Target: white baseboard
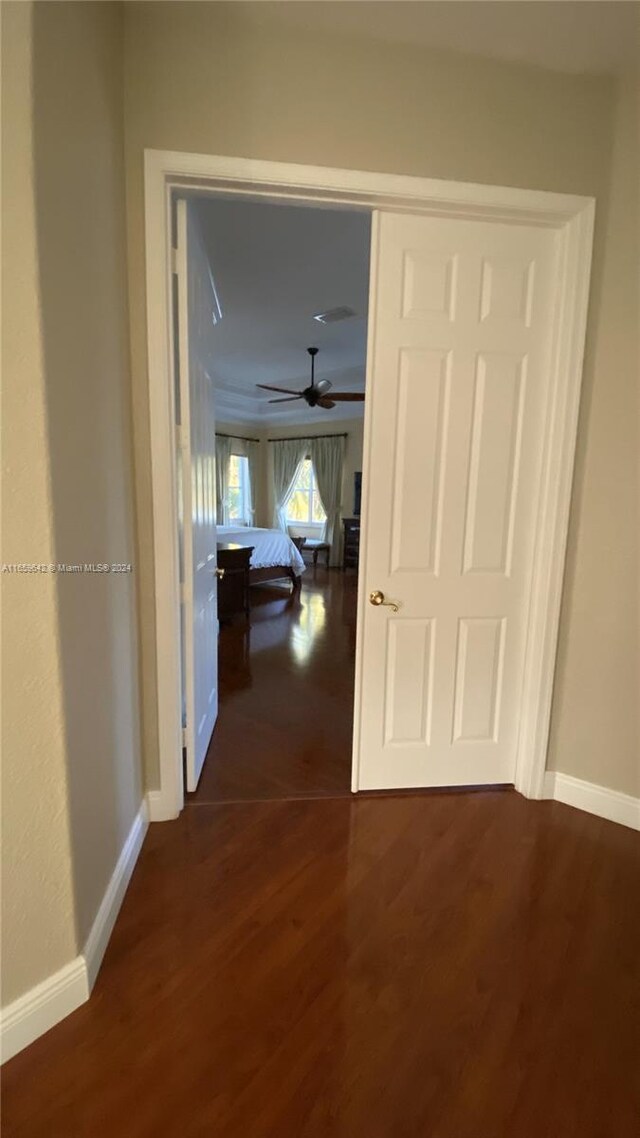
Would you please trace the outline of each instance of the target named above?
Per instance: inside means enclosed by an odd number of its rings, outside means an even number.
[[[95,918],[84,948],[84,956],[86,963],[90,991],[93,987],[107,946],[143,842],[149,823],[149,816],[147,804],[144,799],[124,844]]]
[[[0,1033],[0,1047],[3,1063],[30,1044],[75,1010],[89,998],[148,827],[149,815],[147,803],[143,801],[122,849],[94,921],[82,954],[3,1009]]]
[[[146,798],[150,822],[160,822],[172,820],[178,817],[178,813],[173,802],[169,803],[161,790],[152,790],[146,792]]]
[[[544,779],[543,798],[553,799],[606,819],[640,831],[640,799],[574,777],[561,772],[547,771]]]
[[[2,1010],[1,1045],[1,1058],[4,1063],[75,1010],[89,998],[89,985],[86,964],[83,955],[76,958]]]

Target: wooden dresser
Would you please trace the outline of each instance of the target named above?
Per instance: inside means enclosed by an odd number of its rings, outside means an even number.
[[[359,563],[360,525],[360,517],[343,518],[343,570],[350,568],[357,568]]]
[[[254,548],[232,543],[217,543],[217,567],[224,570],[224,575],[218,582],[218,615],[220,620],[228,620],[236,614],[243,612],[248,620],[250,612],[249,576],[251,555]]]

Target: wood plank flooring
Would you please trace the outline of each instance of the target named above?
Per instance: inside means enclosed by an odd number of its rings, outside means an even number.
[[[90,1002],[3,1068],[2,1138],[598,1138],[636,1138],[640,1132],[640,842],[638,834],[556,803],[530,803],[511,791],[352,798],[349,793],[356,580],[319,569],[292,601],[272,589],[256,596],[249,650],[240,624],[223,630],[221,715],[199,788],[178,821],[151,826]]]
[[[221,628],[219,669],[220,687],[220,711],[197,791],[189,799],[198,803],[350,794],[357,575],[318,567],[305,572],[301,591],[291,596],[288,588],[263,586],[252,589],[252,617],[249,631],[241,617]]]
[[[3,1138],[369,1138],[637,1138],[640,1107],[640,843],[636,833],[553,802],[534,803],[508,791],[359,799],[343,798],[188,807],[178,821],[151,827],[91,1001],[3,1068]]]

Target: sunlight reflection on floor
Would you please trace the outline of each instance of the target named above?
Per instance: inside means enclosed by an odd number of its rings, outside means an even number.
[[[307,594],[304,598],[295,623],[292,625],[290,639],[293,654],[298,664],[303,665],[308,661],[317,637],[324,632],[326,621],[326,607],[324,594],[317,592]]]

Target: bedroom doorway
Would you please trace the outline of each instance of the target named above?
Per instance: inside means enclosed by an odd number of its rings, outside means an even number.
[[[191,803],[350,795],[355,667],[357,590],[368,313],[370,211],[333,209],[233,198],[204,198],[198,194],[177,197],[177,300],[192,289],[192,325],[183,314],[176,322],[181,400],[189,418],[189,377],[206,375],[211,389],[195,391],[198,453],[190,454],[188,424],[181,423],[182,469],[215,470],[214,491],[206,512],[215,504],[217,578],[210,587],[218,605],[216,722],[198,711],[195,699],[212,691],[212,683],[198,684],[196,671],[210,657],[213,639],[200,610],[188,612],[191,590],[186,589],[182,623],[185,724],[185,784]],[[211,578],[211,566],[191,548],[189,534],[184,533],[182,571],[189,580],[193,563]],[[198,488],[182,476],[183,512],[199,524]],[[188,264],[179,247],[185,213],[193,232]],[[202,722],[209,735],[208,747],[190,757]],[[199,637],[203,642],[200,660],[192,654]],[[211,479],[204,475],[203,490],[211,495]],[[211,438],[201,437],[203,421]]]
[[[180,689],[175,622],[179,596],[173,423],[166,415],[173,402],[170,297],[171,252],[168,202],[178,186],[218,197],[234,195],[372,212],[372,283],[368,325],[367,398],[364,437],[361,563],[356,640],[352,790],[509,783],[534,798],[542,792],[581,376],[593,226],[593,200],[571,196],[199,156],[146,152],[148,327],[156,580],[157,663],[161,789],[150,805],[153,819],[175,816],[185,801],[178,755],[180,699],[164,699]],[[292,476],[290,447],[284,447],[277,465]],[[288,398],[308,398],[295,388]]]

